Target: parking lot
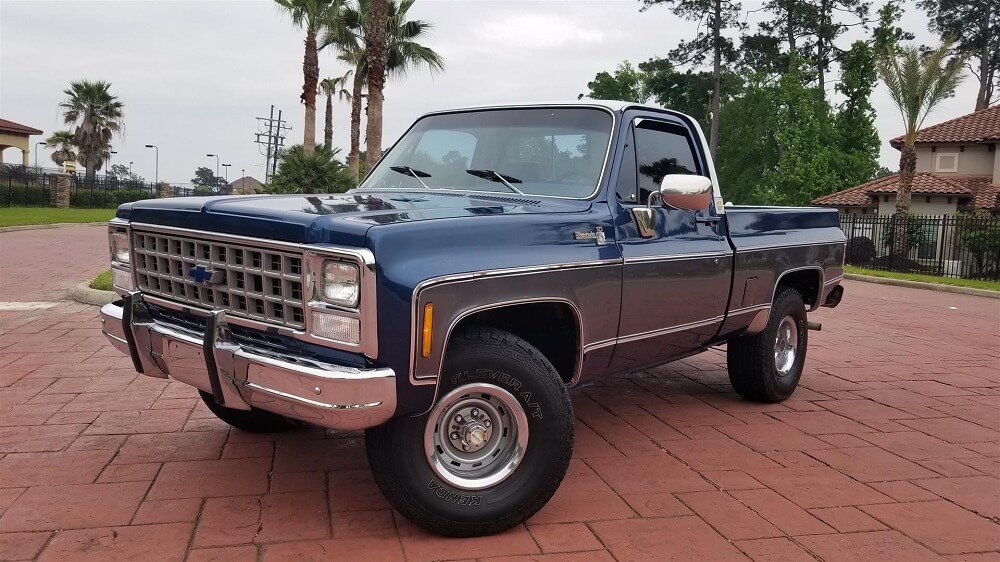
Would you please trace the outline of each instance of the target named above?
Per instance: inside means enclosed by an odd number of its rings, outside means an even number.
[[[1000,299],[847,281],[843,305],[810,315],[824,330],[811,333],[806,371],[796,395],[782,404],[761,405],[740,400],[729,388],[724,351],[716,350],[660,368],[602,381],[571,391],[577,416],[575,455],[567,476],[552,501],[528,523],[497,536],[459,540],[430,536],[390,510],[368,473],[362,435],[307,429],[274,435],[254,435],[232,430],[206,410],[191,387],[141,376],[102,337],[95,307],[64,301],[67,289],[100,271],[107,259],[105,230],[101,226],[0,233],[0,558],[7,560],[325,560],[597,560],[907,560],[1000,561]]]

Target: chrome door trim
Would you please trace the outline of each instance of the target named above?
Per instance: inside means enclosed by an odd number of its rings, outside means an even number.
[[[627,265],[632,264],[656,262],[684,261],[698,259],[731,257],[732,253],[729,251],[723,251],[721,252],[716,251],[712,252],[691,253],[681,254],[662,255],[648,256],[639,256],[625,259],[623,263]]]
[[[797,248],[804,247],[818,246],[839,245],[846,245],[846,241],[833,241],[802,243],[794,243],[792,242],[776,244],[765,244],[754,246],[739,246],[739,236],[733,240],[736,247],[736,253],[748,252],[772,249],[777,249],[793,247]]]
[[[626,343],[687,330],[710,325],[721,322],[726,316],[719,316],[712,318],[688,323],[660,329],[619,337],[617,343]]]
[[[533,266],[527,266],[451,274],[427,279],[417,284],[413,291],[411,298],[411,331],[409,377],[410,383],[415,385],[436,383],[437,377],[417,377],[415,372],[416,364],[416,353],[419,331],[419,316],[418,307],[420,293],[425,289],[436,285],[476,279],[508,276],[529,275],[567,269],[580,269],[597,267],[618,266],[622,265],[621,257],[607,260],[593,260]],[[576,308],[581,328],[581,345],[582,347],[583,329],[582,316]]]

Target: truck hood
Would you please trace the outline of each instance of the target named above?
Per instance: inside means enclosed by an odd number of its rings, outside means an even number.
[[[127,203],[119,207],[117,217],[135,222],[302,243],[339,245],[361,247],[369,228],[395,223],[462,217],[583,211],[591,205],[589,201],[557,200],[512,194],[477,194],[443,191],[388,191],[355,190],[342,194],[237,196],[213,197],[182,197]]]

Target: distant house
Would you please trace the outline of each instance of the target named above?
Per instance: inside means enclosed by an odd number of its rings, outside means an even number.
[[[916,138],[917,163],[912,189],[911,213],[924,215],[950,215],[959,211],[986,210],[994,214],[1000,214],[1000,106],[995,106],[921,129]],[[895,202],[898,183],[898,173],[812,200],[813,205],[838,208],[842,214],[891,214],[895,212]],[[898,136],[890,141],[890,145],[898,149],[902,146],[903,138]]]
[[[8,148],[18,148],[22,154],[22,165],[26,167],[29,165],[30,143],[30,136],[35,135],[41,135],[42,131],[31,127],[0,118],[0,165],[3,165],[3,151]]]
[[[264,188],[263,184],[254,178],[249,176],[245,176],[227,184],[225,191],[227,194],[242,195],[256,194],[263,193]]]

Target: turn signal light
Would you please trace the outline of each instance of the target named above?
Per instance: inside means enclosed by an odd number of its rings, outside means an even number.
[[[433,325],[434,303],[426,303],[423,314],[422,339],[421,356],[425,358],[429,357],[431,353],[431,349],[433,333]]]

